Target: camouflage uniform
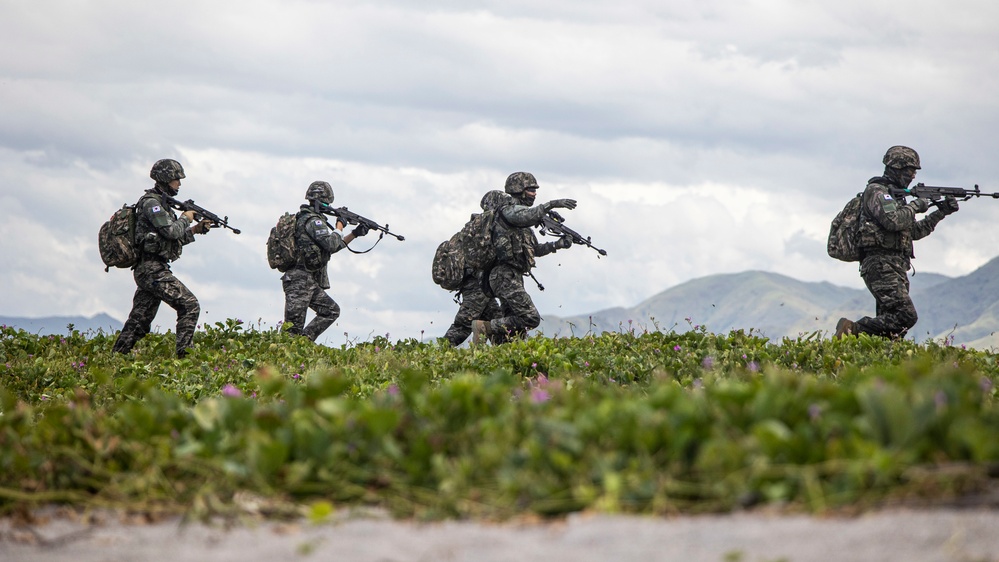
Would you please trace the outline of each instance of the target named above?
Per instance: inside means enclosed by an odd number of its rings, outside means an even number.
[[[284,322],[292,324],[288,329],[290,333],[303,335],[314,341],[331,325],[336,321],[340,314],[340,307],[324,290],[330,288],[328,265],[331,255],[347,247],[342,237],[326,220],[325,216],[313,209],[312,205],[302,205],[296,217],[296,247],[298,254],[298,263],[281,277],[285,298]],[[310,307],[317,315],[309,324],[305,324],[306,314]]]
[[[168,188],[158,183],[155,188],[147,191],[136,204],[136,243],[139,249],[139,262],[133,268],[133,275],[137,288],[133,298],[133,307],[112,349],[121,353],[128,353],[141,338],[148,334],[161,302],[165,302],[177,311],[176,350],[178,357],[185,357],[187,349],[191,347],[200,309],[197,297],[170,271],[169,262],[179,259],[183,246],[195,241],[188,219],[184,216],[178,217],[172,209],[164,203],[162,196],[168,193]]]
[[[549,201],[534,208],[532,198],[525,198],[522,185],[519,192],[510,188],[511,182],[531,185],[536,191],[537,185],[533,175],[518,171],[507,180],[507,192],[513,194],[518,202],[501,207],[497,215],[492,234],[497,254],[496,264],[488,273],[486,287],[500,300],[501,316],[490,320],[488,326],[488,332],[493,343],[500,343],[515,338],[524,338],[528,331],[540,325],[541,317],[524,286],[524,278],[535,265],[535,257],[544,256],[571,245],[571,240],[564,238],[554,242],[540,243],[531,228],[540,225],[546,214],[554,208],[564,206],[574,209],[576,201],[570,200]]]
[[[483,285],[486,280],[483,272],[466,267],[463,280],[456,298],[460,299],[460,307],[451,325],[444,336],[452,346],[456,347],[462,344],[472,332],[472,323],[476,320],[490,320],[500,317],[500,307],[495,298],[487,293]],[[494,210],[513,203],[513,197],[501,191],[495,190],[486,193],[480,201],[480,206],[483,211]]]
[[[472,332],[472,321],[477,320],[490,320],[500,317],[500,307],[495,298],[486,294],[483,288],[483,273],[466,268],[464,281],[459,291],[461,302],[459,309],[451,325],[444,336],[452,346],[456,347],[462,344]]]
[[[876,316],[863,318],[853,323],[841,319],[837,332],[864,333],[885,337],[902,338],[917,321],[917,314],[909,293],[909,281],[907,273],[911,266],[910,261],[914,257],[913,242],[929,235],[944,216],[957,210],[957,202],[953,201],[917,221],[916,214],[925,211],[928,203],[919,201],[907,202],[903,194],[900,199],[889,190],[908,188],[907,180],[901,179],[898,170],[907,167],[919,170],[918,154],[905,147],[892,147],[885,157],[886,175],[870,179],[862,197],[862,213],[857,240],[861,255],[860,272],[867,287],[876,300]]]

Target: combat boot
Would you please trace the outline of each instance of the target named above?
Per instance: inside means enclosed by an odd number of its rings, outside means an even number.
[[[472,343],[474,344],[485,343],[491,335],[491,325],[489,321],[485,320],[474,320],[472,323]]]
[[[856,331],[856,323],[846,318],[841,318],[836,325],[836,331],[832,339],[840,339],[844,336],[849,335],[853,335]]]

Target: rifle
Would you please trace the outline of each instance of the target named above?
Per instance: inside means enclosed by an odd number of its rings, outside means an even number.
[[[370,230],[377,230],[382,233],[379,236],[379,240],[386,234],[394,237],[400,241],[404,241],[405,237],[390,232],[388,224],[383,226],[370,219],[349,211],[347,207],[334,208],[325,204],[319,203],[320,211],[327,215],[336,217],[341,223],[354,225],[363,224]]]
[[[165,200],[168,205],[183,212],[190,211],[194,211],[196,220],[207,220],[211,222],[214,227],[228,228],[238,235],[242,231],[229,225],[227,216],[221,218],[214,213],[195,204],[193,200],[180,201],[169,196],[164,195]]]
[[[592,245],[590,236],[585,237],[565,225],[565,219],[555,211],[551,209],[543,218],[539,230],[542,235],[550,233],[554,236],[569,236],[575,244],[588,246],[598,252],[599,255],[606,256],[607,252]]]
[[[943,187],[927,186],[922,183],[917,183],[913,188],[901,189],[893,188],[890,190],[894,196],[903,195],[907,195],[931,200],[937,207],[944,197],[954,197],[959,200],[965,201],[975,197],[990,197],[995,199],[999,199],[999,193],[985,193],[981,192],[978,185],[975,185],[973,190],[957,187]]]

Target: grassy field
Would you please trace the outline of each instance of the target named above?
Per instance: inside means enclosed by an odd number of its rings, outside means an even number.
[[[527,514],[548,516],[583,510],[653,514],[723,512],[765,505],[810,512],[859,510],[894,502],[935,504],[993,489],[999,477],[999,370],[995,354],[936,343],[893,342],[864,336],[835,341],[813,336],[775,342],[741,331],[718,336],[700,327],[685,333],[627,332],[577,338],[535,338],[498,347],[453,349],[444,344],[381,339],[333,348],[230,320],[199,330],[190,356],[175,360],[173,334],[150,334],[129,357],[111,353],[114,336],[68,330],[65,336],[40,336],[9,328],[0,328],[0,514],[51,503],[199,516],[252,512],[274,517],[303,515],[320,519],[345,506],[380,506],[401,517],[502,519]]]

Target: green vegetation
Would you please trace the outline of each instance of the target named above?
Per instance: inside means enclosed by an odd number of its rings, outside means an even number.
[[[0,328],[0,513],[52,502],[156,512],[185,512],[196,516],[252,510],[274,516],[306,513],[316,518],[346,506],[376,505],[399,516],[429,518],[462,517],[504,518],[522,514],[554,515],[581,510],[661,514],[721,511],[762,504],[818,512],[834,509],[861,509],[892,501],[940,502],[994,486],[999,464],[999,368],[994,354],[933,343],[894,342],[864,337],[833,341],[812,336],[775,342],[741,331],[716,336],[699,327],[685,333],[614,333],[578,338],[535,338],[498,347],[452,349],[445,344],[381,338],[331,349],[272,330],[258,330],[231,319],[197,332],[196,347],[183,361],[173,358],[173,334],[147,336],[128,357],[110,353],[114,336],[73,331],[63,337],[40,336],[9,328]]]

